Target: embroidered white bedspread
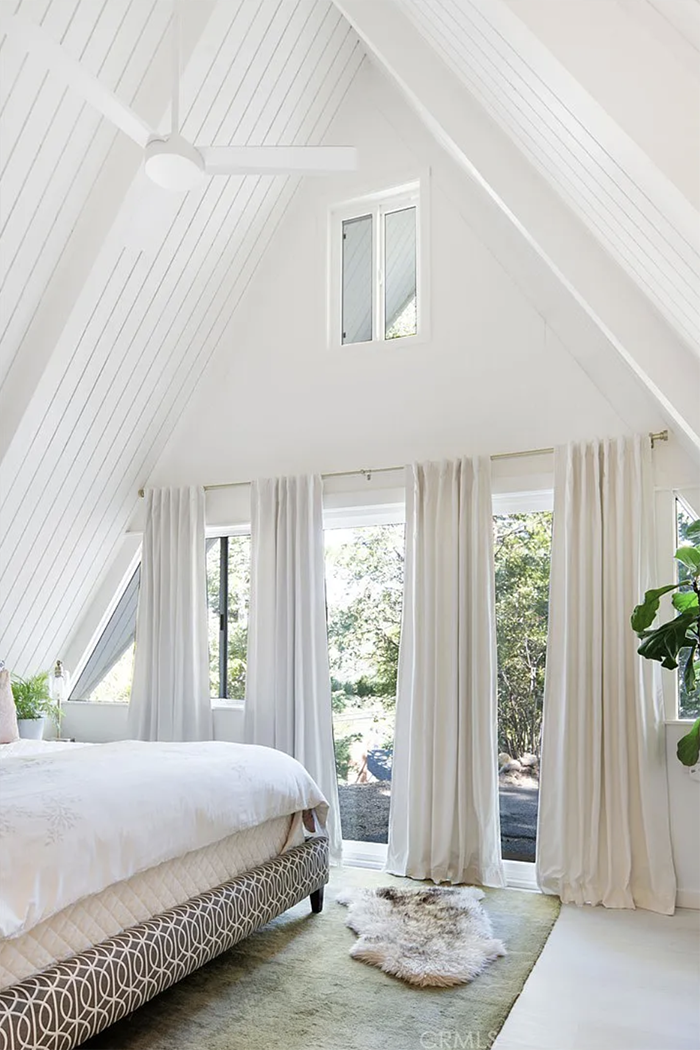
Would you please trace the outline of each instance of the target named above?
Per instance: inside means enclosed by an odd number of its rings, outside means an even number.
[[[0,762],[0,937],[18,936],[69,905],[148,868],[274,818],[313,808],[324,825],[328,807],[317,785],[299,763],[277,749],[223,742],[155,743],[124,741],[92,746],[41,749],[38,753],[9,755]]]

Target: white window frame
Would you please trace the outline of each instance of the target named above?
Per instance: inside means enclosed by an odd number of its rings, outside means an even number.
[[[251,523],[239,523],[241,524],[226,526],[213,526],[205,528],[205,533],[206,539],[217,539],[246,536],[251,537]],[[230,710],[233,709],[243,710],[245,706],[245,701],[240,699],[217,696],[211,696],[210,699],[212,709],[222,708]]]
[[[331,349],[347,351],[388,347],[403,348],[427,341],[430,336],[430,313],[428,267],[428,179],[426,175],[404,184],[360,197],[331,208],[329,215],[328,343]],[[417,330],[415,335],[386,339],[384,333],[384,217],[391,212],[403,210],[410,207],[416,207],[416,274]],[[344,344],[342,337],[343,327],[342,304],[343,274],[343,222],[361,217],[372,215],[373,291],[372,340]]]
[[[677,546],[677,533],[676,500],[680,501],[692,517],[696,512],[686,493],[680,489],[657,489],[655,493],[656,555],[658,585],[674,582],[677,575],[677,564],[674,557]],[[678,670],[660,669],[665,723],[689,726],[695,721],[692,717],[682,717],[679,709],[680,697]],[[658,623],[671,618],[675,613],[671,600],[671,595],[667,594],[661,597],[658,619]]]

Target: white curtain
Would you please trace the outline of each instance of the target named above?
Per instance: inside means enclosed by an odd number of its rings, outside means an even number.
[[[134,674],[128,718],[128,732],[131,737],[146,740],[179,741],[212,739],[213,731],[209,681],[204,506],[203,488],[146,489],[146,524],[143,539],[139,598],[136,630]]]
[[[668,914],[674,911],[676,886],[671,852],[662,703],[658,665],[642,659],[636,652],[639,643],[630,626],[630,614],[647,588],[658,583],[653,568],[653,498],[649,441],[647,436],[571,445],[555,450],[555,503],[539,811],[537,873],[540,887],[565,901],[628,908],[637,906]]]
[[[245,716],[245,741],[281,749],[302,763],[324,793],[330,808],[328,827],[331,859],[339,861],[342,847],[333,738],[331,696],[326,620],[322,502],[322,482],[319,476],[259,480],[252,484],[251,504],[252,562]]]
[[[400,652],[388,859],[387,870],[402,875],[455,883],[476,882],[497,887],[504,884],[500,847],[497,770],[495,613],[492,502],[489,458],[414,465],[407,480],[407,525],[404,611]]]

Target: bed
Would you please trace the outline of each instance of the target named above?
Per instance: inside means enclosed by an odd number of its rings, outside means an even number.
[[[0,1050],[72,1050],[309,895],[313,912],[321,910],[328,875],[327,806],[317,786],[300,765],[283,753],[265,748],[219,742],[162,744],[128,741],[98,745],[20,741],[0,747]]]

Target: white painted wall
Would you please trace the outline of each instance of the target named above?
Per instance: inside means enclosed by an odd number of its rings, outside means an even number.
[[[99,743],[128,739],[127,726],[127,718],[128,704],[94,703],[82,702],[67,702],[64,706],[65,713],[62,724],[62,736],[80,741]],[[218,740],[237,742],[243,742],[243,705],[239,704],[224,705],[214,707],[214,737]]]
[[[666,744],[672,843],[678,888],[678,904],[685,907],[700,908],[700,780],[691,778],[689,770],[678,761],[676,754],[678,740],[689,731],[690,722],[674,722],[666,725]]]
[[[276,249],[267,256],[224,344],[197,389],[149,483],[242,481],[258,475],[389,466],[406,461],[481,450],[492,452],[552,445],[557,442],[661,423],[659,414],[582,314],[534,254],[524,254],[519,233],[490,212],[485,194],[458,170],[381,76],[367,64],[357,79],[333,130],[335,139],[358,144],[362,166],[359,174],[306,182],[277,234]],[[330,207],[365,192],[393,186],[425,171],[430,169],[432,324],[431,340],[408,347],[347,347],[332,353],[327,346],[327,218]]]

